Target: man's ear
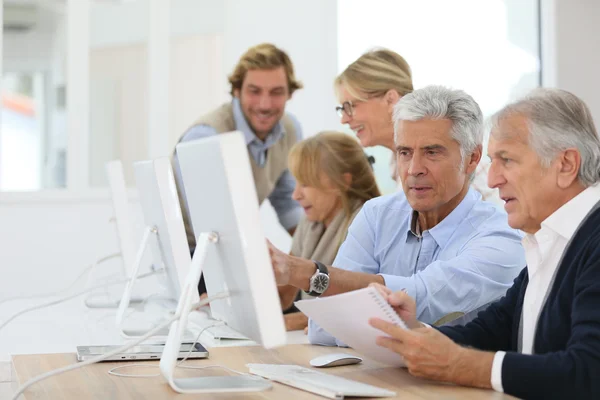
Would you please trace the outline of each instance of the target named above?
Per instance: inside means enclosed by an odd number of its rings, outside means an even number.
[[[233,92],[234,97],[239,98],[240,96],[240,89],[234,89]]]
[[[558,165],[557,185],[562,189],[570,187],[573,183],[577,181],[579,172],[581,165],[581,155],[577,149],[572,148],[564,151],[559,154],[557,159]]]
[[[476,169],[482,157],[482,145],[478,145],[475,149],[467,159],[467,163],[465,171],[466,171],[467,175],[471,175]]]

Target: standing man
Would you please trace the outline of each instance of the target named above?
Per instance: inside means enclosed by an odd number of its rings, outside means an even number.
[[[286,104],[296,90],[302,88],[302,84],[296,79],[292,62],[285,52],[271,44],[264,43],[248,49],[242,56],[228,79],[231,86],[232,101],[224,104],[201,117],[184,133],[179,142],[185,142],[236,130],[241,131],[244,135],[248,150],[259,203],[268,198],[276,211],[280,224],[292,235],[303,211],[298,203],[291,198],[296,183],[287,167],[288,152],[294,144],[302,138],[302,131],[297,119],[285,111]],[[190,251],[195,251],[196,242],[191,223],[178,161],[176,152],[173,156],[173,165]],[[202,278],[199,288],[201,294],[207,292]]]

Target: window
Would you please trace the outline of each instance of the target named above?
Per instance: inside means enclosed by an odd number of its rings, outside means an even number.
[[[37,191],[43,189],[64,188],[66,184],[66,151],[67,146],[64,90],[65,86],[61,65],[65,47],[63,10],[58,6],[33,2],[3,1],[2,97],[2,107],[0,133],[0,191]]]
[[[40,189],[65,187],[66,181],[65,159],[66,153],[64,118],[64,111],[51,107],[52,101],[48,97],[47,83],[48,75],[42,71],[33,73],[5,73],[2,82],[2,104],[0,152],[0,191],[35,191]]]
[[[141,0],[106,2],[87,0],[45,1],[0,0],[3,7],[2,56],[0,63],[2,86],[2,122],[0,128],[0,191],[28,192],[65,187],[74,193],[82,194],[87,191],[99,193],[106,187],[105,163],[114,159],[122,159],[127,185],[134,184],[133,165],[135,161],[170,155],[179,137],[195,119],[227,98],[226,81],[221,64],[222,47],[221,32],[209,29],[195,17],[209,11],[218,16],[219,10],[194,0],[178,0],[171,2]]]

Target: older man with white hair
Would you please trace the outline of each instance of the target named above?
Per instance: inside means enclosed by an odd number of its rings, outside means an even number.
[[[312,261],[290,256],[271,248],[272,259],[278,283],[291,285],[306,290],[312,287],[312,279],[326,275],[327,285],[323,285],[320,292],[313,289],[312,294],[327,296],[362,288],[374,282],[383,284],[393,290],[404,290],[418,301],[418,317],[432,324],[451,313],[469,313],[501,297],[524,266],[525,262],[520,233],[507,225],[505,213],[481,199],[480,194],[470,188],[470,179],[482,156],[483,118],[479,107],[472,97],[462,91],[432,85],[402,97],[395,107],[394,118],[398,169],[402,182],[404,194],[396,193],[368,201],[354,220],[332,266],[328,267]],[[311,321],[309,325],[309,339],[313,344],[343,345]]]
[[[465,326],[443,327],[438,330],[422,326],[417,320],[419,307],[411,297],[403,292],[391,293],[388,288],[379,287],[412,329],[404,330],[375,318],[370,324],[392,336],[378,339],[378,343],[403,356],[412,375],[464,385],[495,389],[522,398],[589,398],[600,399],[600,140],[587,105],[573,94],[558,89],[539,89],[523,99],[507,106],[495,116],[488,152],[492,160],[489,176],[490,187],[498,187],[508,215],[509,225],[527,232],[523,241],[527,265],[503,298],[478,315],[475,320]]]

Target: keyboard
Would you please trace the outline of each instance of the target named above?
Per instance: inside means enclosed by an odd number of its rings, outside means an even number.
[[[385,389],[317,371],[312,369],[294,365],[262,364],[247,364],[250,373],[256,375],[290,386],[326,397],[332,399],[343,399],[346,397],[394,397],[396,393]]]

